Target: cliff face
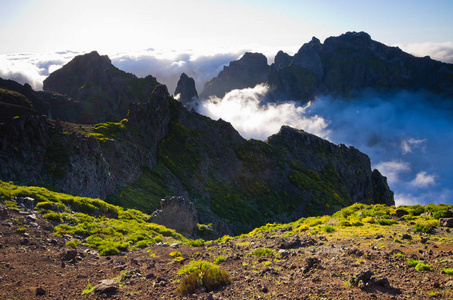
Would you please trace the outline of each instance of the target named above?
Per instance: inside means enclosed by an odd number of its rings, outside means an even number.
[[[127,111],[130,103],[142,103],[147,101],[148,97],[158,83],[154,77],[150,76],[143,78],[138,78],[134,75],[120,70],[112,65],[110,59],[106,56],[101,56],[94,51],[88,54],[77,56],[63,67],[49,75],[44,81],[43,89],[46,91],[65,95],[72,100],[65,103],[59,103],[53,106],[52,117],[57,118],[76,123],[93,124],[108,121],[117,121],[122,119],[127,115]]]
[[[71,194],[102,198],[123,206],[143,209],[150,213],[159,207],[160,199],[168,195],[187,195],[196,206],[201,223],[212,223],[223,231],[243,232],[267,222],[288,221],[305,216],[321,213],[357,202],[393,204],[393,195],[380,173],[371,170],[369,157],[352,147],[338,146],[302,131],[283,126],[279,133],[270,137],[268,141],[244,140],[230,124],[221,120],[215,121],[184,108],[181,103],[171,98],[164,86],[157,86],[147,102],[130,105],[127,120],[100,124],[91,127],[48,120],[44,117],[24,116],[0,124],[0,179],[6,181],[12,180],[24,184],[45,184]]]
[[[349,32],[339,36],[327,38],[323,44],[315,37],[309,42],[303,45],[295,55],[291,56],[281,51],[275,56],[274,63],[268,68],[262,67],[263,72],[267,69],[266,74],[259,72],[260,76],[249,76],[248,80],[257,79],[249,84],[244,84],[234,81],[231,76],[225,76],[231,71],[227,68],[215,78],[207,83],[201,97],[206,98],[210,95],[222,96],[233,89],[238,89],[255,85],[259,83],[268,83],[273,91],[272,98],[277,99],[310,100],[321,94],[328,94],[348,97],[353,96],[363,89],[372,89],[385,92],[400,89],[415,91],[420,90],[425,90],[449,97],[453,97],[453,65],[433,60],[428,57],[421,58],[412,56],[396,47],[390,47],[375,41],[365,32]],[[242,82],[247,82],[247,75],[245,71],[241,71]],[[216,87],[224,87],[221,91]]]

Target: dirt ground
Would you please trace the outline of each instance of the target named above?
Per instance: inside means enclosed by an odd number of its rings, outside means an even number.
[[[201,247],[161,244],[115,256],[99,256],[96,251],[79,245],[75,252],[65,245],[70,237],[59,238],[52,234],[53,227],[38,214],[32,211],[26,212],[4,209],[0,224],[0,299],[206,299],[425,299],[430,298],[453,299],[453,275],[443,274],[444,268],[453,268],[453,245],[451,241],[452,233],[446,228],[437,228],[435,234],[423,235],[408,232],[406,227],[390,226],[383,235],[372,233],[359,235],[352,233],[298,233],[288,237],[284,230],[265,232],[256,236],[231,240],[224,243],[211,243]],[[176,272],[191,260],[204,260],[212,262],[219,254],[227,258],[218,265],[230,274],[232,283],[209,293],[201,287],[192,295],[182,295],[177,289],[181,277]],[[102,281],[113,278],[114,287],[81,295],[88,285],[95,286]],[[417,270],[406,262],[409,257],[431,266],[431,271]],[[262,257],[246,256],[256,248],[273,248],[272,255]],[[169,254],[174,251],[179,251],[184,260],[178,262]],[[24,224],[30,224],[25,231],[18,228],[24,228]]]

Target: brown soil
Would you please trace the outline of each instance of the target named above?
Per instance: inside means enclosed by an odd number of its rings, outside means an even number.
[[[263,233],[258,236],[238,239],[224,243],[214,243],[201,247],[157,245],[142,250],[109,257],[100,257],[94,250],[78,245],[76,259],[62,261],[62,256],[69,248],[65,245],[69,237],[58,238],[52,234],[53,226],[36,214],[38,227],[28,227],[24,233],[16,230],[23,227],[32,212],[21,212],[17,210],[4,210],[8,212],[0,222],[0,299],[100,299],[104,298],[119,299],[426,299],[431,297],[441,299],[453,299],[452,275],[442,274],[443,268],[453,268],[453,244],[444,241],[451,241],[452,233],[445,229],[437,229],[436,235],[430,235],[426,243],[421,243],[421,236],[410,232],[412,240],[401,240],[399,232],[392,228],[386,236],[365,235],[361,237],[343,238],[339,235],[322,233],[315,234],[301,233],[285,238],[282,230]],[[192,259],[212,261],[219,255],[224,255],[227,259],[218,265],[230,273],[232,283],[209,293],[200,288],[195,294],[182,296],[177,290],[180,278],[176,271]],[[81,295],[88,284],[95,286],[101,279],[120,279],[119,289],[111,293],[92,293]],[[431,266],[433,271],[418,271],[405,262],[410,256]],[[257,247],[268,247],[274,249],[273,255],[263,257],[245,256]],[[180,251],[185,260],[178,263],[168,254],[173,251]],[[364,275],[362,281],[351,285],[360,274]],[[395,257],[394,253],[405,253],[407,257]],[[395,236],[402,241],[395,243]],[[278,249],[288,247],[293,249]]]

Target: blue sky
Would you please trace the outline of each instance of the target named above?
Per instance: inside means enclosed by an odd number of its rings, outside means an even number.
[[[376,40],[389,44],[438,43],[453,42],[453,1],[438,0],[430,1],[399,0],[367,1],[346,0],[318,1],[283,0],[277,1],[239,1],[191,0],[140,1],[136,0],[123,1],[89,0],[68,1],[56,0],[24,0],[20,1],[0,0],[0,53],[56,51],[69,50],[87,51],[96,49],[107,52],[115,52],[150,48],[183,49],[197,49],[218,52],[226,49],[260,47],[292,49],[310,40],[312,36],[316,36],[322,40],[330,36],[338,35],[347,31],[366,31]]]

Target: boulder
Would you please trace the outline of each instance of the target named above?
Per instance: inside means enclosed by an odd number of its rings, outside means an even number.
[[[408,214],[409,213],[405,210],[401,209],[397,209],[396,208],[395,213],[398,218],[404,217],[403,216]]]
[[[150,219],[150,222],[160,224],[173,229],[184,234],[191,235],[195,232],[197,228],[198,218],[197,212],[195,207],[193,203],[183,196],[179,196],[175,197],[167,197],[161,200],[161,208],[153,213]]]
[[[119,284],[117,281],[113,280],[101,280],[99,284],[95,286],[93,291],[96,293],[112,293],[116,292],[119,288]]]
[[[453,218],[440,218],[439,221],[441,226],[444,227],[453,227]]]

